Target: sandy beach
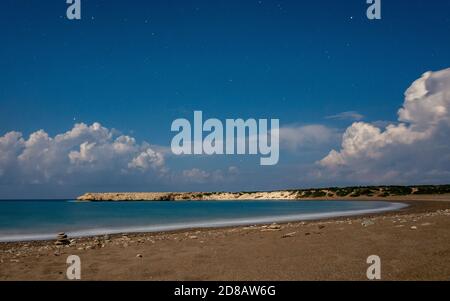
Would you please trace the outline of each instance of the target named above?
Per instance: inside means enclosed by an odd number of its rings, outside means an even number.
[[[81,259],[83,280],[366,280],[367,256],[377,255],[381,258],[382,280],[450,280],[450,197],[446,195],[403,199],[410,207],[398,211],[380,214],[315,221],[214,229],[197,229],[164,233],[148,233],[116,235],[75,239],[70,246],[56,247],[53,241],[44,241],[13,243],[0,243],[0,280],[64,280],[66,276],[66,258],[70,255],[78,255]],[[397,203],[400,198],[393,198]]]

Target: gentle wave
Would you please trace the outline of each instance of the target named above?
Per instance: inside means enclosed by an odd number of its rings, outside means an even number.
[[[325,219],[330,218],[350,216],[399,210],[409,206],[402,203],[387,203],[387,205],[379,208],[355,210],[349,210],[329,212],[319,213],[311,213],[288,215],[245,218],[220,220],[214,220],[202,222],[178,223],[159,225],[153,225],[133,227],[101,228],[81,230],[65,233],[70,237],[83,237],[96,236],[110,234],[132,233],[155,232],[171,231],[196,228],[213,228],[233,226],[240,226],[261,224],[279,222],[288,222]],[[45,240],[50,240],[55,239],[55,233],[10,235],[0,236],[0,242],[13,242],[22,241]]]

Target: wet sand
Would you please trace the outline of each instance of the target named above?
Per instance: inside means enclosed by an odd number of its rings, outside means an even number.
[[[53,241],[46,241],[15,243],[0,243],[0,280],[64,280],[66,276],[66,258],[70,255],[78,255],[81,259],[81,276],[83,280],[366,280],[367,256],[377,255],[381,258],[382,280],[450,280],[450,199],[447,195],[429,199],[404,201],[411,206],[399,211],[373,215],[294,223],[213,229],[188,230],[165,233],[148,233],[106,236],[76,239],[70,246],[56,247]]]

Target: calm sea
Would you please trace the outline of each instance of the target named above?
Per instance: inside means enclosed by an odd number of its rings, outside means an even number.
[[[169,202],[79,202],[67,200],[51,200],[15,201],[1,200],[0,205],[0,241],[53,239],[58,232],[66,232],[70,237],[132,232],[139,232],[164,231],[188,228],[205,227],[215,227],[276,222],[307,220],[339,216],[347,216],[365,213],[395,210],[405,207],[403,204],[383,202],[333,201],[191,201]]]

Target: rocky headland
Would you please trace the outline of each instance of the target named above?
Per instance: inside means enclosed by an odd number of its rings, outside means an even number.
[[[325,188],[303,189],[292,190],[245,192],[131,192],[87,193],[77,198],[80,201],[171,201],[194,200],[282,200],[317,199],[350,199],[354,198],[363,199],[371,199],[396,198],[400,197],[404,199],[422,199],[426,196],[436,196],[450,194],[450,185],[428,185],[426,186],[369,186],[363,187]]]

